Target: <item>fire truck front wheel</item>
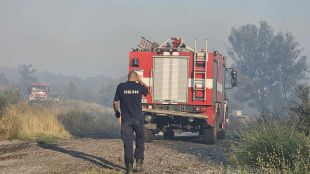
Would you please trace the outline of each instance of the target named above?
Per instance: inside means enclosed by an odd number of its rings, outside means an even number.
[[[217,138],[220,139],[225,139],[226,134],[225,129],[220,129],[217,133]]]
[[[202,129],[200,135],[202,139],[202,142],[205,144],[215,144],[217,139],[217,132],[216,127],[212,126]]]

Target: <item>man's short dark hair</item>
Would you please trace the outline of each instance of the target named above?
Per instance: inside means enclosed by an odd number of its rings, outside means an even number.
[[[134,71],[130,71],[128,74],[128,80],[132,78],[138,78],[138,74]]]

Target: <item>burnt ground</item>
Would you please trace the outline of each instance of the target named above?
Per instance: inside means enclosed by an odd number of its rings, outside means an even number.
[[[105,173],[124,173],[123,148],[121,139],[106,139],[86,138],[84,139],[76,139],[61,141],[55,144],[46,144],[28,143],[16,140],[12,141],[0,141],[0,173],[6,174],[27,173]],[[221,140],[215,145],[205,145],[200,143],[198,138],[194,136],[184,136],[178,137],[174,140],[163,140],[161,136],[157,136],[156,140],[152,143],[146,144],[145,159],[145,164],[146,170],[140,173],[148,174],[150,173],[158,174],[165,173],[169,174],[202,173],[223,173],[223,166],[227,165],[228,160],[227,156],[230,142],[229,140]]]

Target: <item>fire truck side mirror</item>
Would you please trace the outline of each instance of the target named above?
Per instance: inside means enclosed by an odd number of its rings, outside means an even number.
[[[232,87],[237,87],[237,72],[233,70],[231,72],[231,76],[232,80],[231,78],[231,83]]]
[[[232,79],[237,79],[237,72],[233,70],[232,69],[231,74]]]

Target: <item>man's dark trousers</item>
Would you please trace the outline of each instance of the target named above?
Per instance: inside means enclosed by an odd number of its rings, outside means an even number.
[[[124,154],[125,164],[133,163],[134,162],[134,158],[137,159],[144,159],[144,122],[138,121],[129,121],[131,122],[126,122],[122,123],[121,130],[121,135],[124,145]],[[133,153],[133,149],[134,131],[136,135],[136,148],[134,154]]]

